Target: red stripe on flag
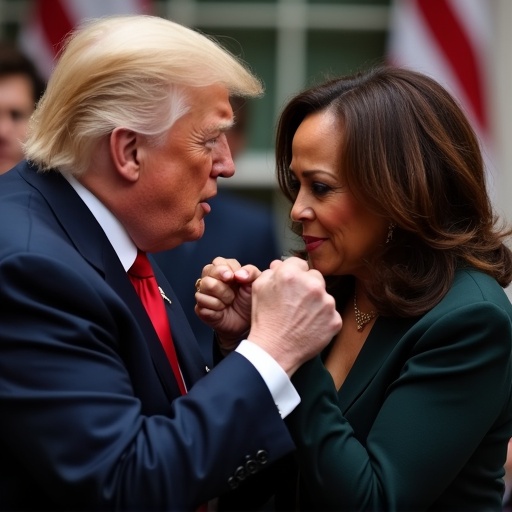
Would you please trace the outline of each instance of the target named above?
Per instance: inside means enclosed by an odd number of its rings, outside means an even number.
[[[61,0],[44,0],[36,3],[36,16],[39,20],[46,38],[53,48],[54,56],[58,53],[64,41],[65,37],[74,27],[74,20],[70,20],[67,13],[64,8]]]
[[[445,55],[451,66],[459,82],[460,87],[465,91],[468,99],[472,106],[474,114],[483,131],[487,133],[488,123],[486,109],[484,103],[484,95],[481,71],[478,65],[478,61],[471,41],[461,26],[450,5],[448,0],[411,0],[416,2],[418,9],[423,15],[425,20],[438,43],[441,50]]]

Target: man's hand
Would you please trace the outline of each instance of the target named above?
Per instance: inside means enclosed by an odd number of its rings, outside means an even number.
[[[195,296],[197,302],[195,311],[200,319],[215,330],[220,344],[224,349],[235,348],[238,343],[248,332],[250,327],[252,299],[251,295],[252,283],[261,273],[257,267],[250,265],[242,267],[237,260],[218,257],[210,264],[205,266],[202,273],[200,284]]]
[[[291,376],[299,366],[320,352],[341,328],[342,320],[335,308],[334,298],[326,292],[324,278],[318,271],[308,268],[307,262],[295,257],[281,261],[277,260],[255,280],[252,286],[252,305],[251,328],[248,339],[268,352],[281,366]]]

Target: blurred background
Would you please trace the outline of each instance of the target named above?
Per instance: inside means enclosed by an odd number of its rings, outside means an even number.
[[[507,0],[148,0],[0,0],[0,39],[15,42],[36,63],[44,77],[50,73],[56,53],[65,34],[84,18],[117,13],[143,12],[168,18],[214,36],[233,53],[240,55],[265,82],[266,96],[247,105],[246,144],[236,159],[237,173],[233,179],[220,181],[219,185],[243,197],[258,201],[274,215],[278,240],[283,254],[291,244],[287,234],[287,206],[282,204],[276,189],[274,174],[273,142],[277,117],[287,99],[302,88],[331,76],[353,72],[386,61],[417,68],[432,75],[452,91],[463,105],[481,139],[488,167],[489,184],[497,212],[512,221],[512,104],[510,100],[512,85],[512,37],[510,27],[512,19],[512,2]]]

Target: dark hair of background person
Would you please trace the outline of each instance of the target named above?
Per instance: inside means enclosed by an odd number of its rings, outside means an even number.
[[[477,138],[459,106],[446,90],[429,77],[410,70],[381,66],[367,72],[328,81],[322,86],[304,91],[288,104],[279,121],[276,142],[276,161],[279,186],[290,202],[295,198],[289,168],[292,156],[292,140],[299,125],[307,115],[329,108],[334,109],[344,128],[332,137],[343,137],[343,154],[340,169],[352,194],[364,207],[396,224],[392,240],[382,246],[367,264],[373,275],[368,284],[368,295],[382,315],[415,316],[427,311],[440,301],[451,285],[456,268],[460,266],[473,267],[492,276],[505,288],[512,279],[512,253],[503,243],[512,231],[498,224],[487,193],[484,166]],[[294,232],[300,235],[301,225],[291,225]],[[338,281],[344,277],[329,277],[327,282]]]
[[[46,83],[37,70],[34,64],[14,43],[8,42],[0,42],[0,78],[7,76],[16,75],[26,76],[31,82],[33,89],[33,93],[34,103],[36,103],[42,95],[45,89]]]

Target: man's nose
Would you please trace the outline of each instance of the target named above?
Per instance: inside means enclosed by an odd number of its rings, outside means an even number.
[[[227,139],[224,133],[219,136],[213,152],[212,173],[216,178],[221,177],[228,178],[233,176],[235,172],[235,167]]]

